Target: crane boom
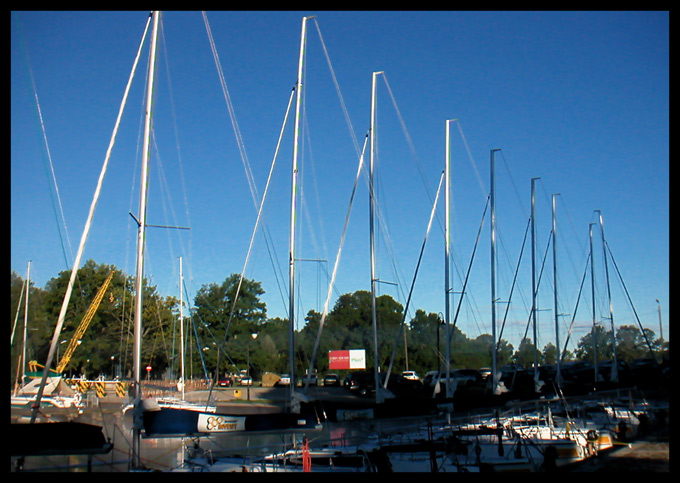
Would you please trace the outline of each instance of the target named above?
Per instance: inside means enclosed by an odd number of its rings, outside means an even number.
[[[113,270],[100,288],[80,323],[56,369],[56,373],[62,373],[65,368],[68,364],[75,350],[78,345],[78,341],[82,338],[99,306],[102,299],[113,277],[114,273]]]

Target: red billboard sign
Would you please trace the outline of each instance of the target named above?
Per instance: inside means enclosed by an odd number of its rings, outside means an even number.
[[[366,369],[365,358],[365,349],[358,349],[356,350],[333,350],[329,351],[329,369],[335,370],[352,369]]]

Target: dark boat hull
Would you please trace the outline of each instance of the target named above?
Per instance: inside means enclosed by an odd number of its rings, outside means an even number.
[[[75,422],[50,422],[48,423],[11,424],[9,434],[9,447],[11,456],[69,455],[84,454],[106,454],[112,449],[112,445],[104,437],[101,426]]]
[[[169,436],[189,436],[212,435],[224,433],[241,432],[290,431],[317,429],[319,424],[315,414],[272,413],[256,414],[244,414],[240,415],[208,412],[190,409],[168,408],[160,408],[143,412],[144,437]]]

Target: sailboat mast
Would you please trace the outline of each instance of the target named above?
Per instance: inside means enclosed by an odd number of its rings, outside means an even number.
[[[22,385],[26,384],[25,383],[27,362],[26,364],[27,344],[27,331],[28,309],[30,281],[30,274],[31,260],[29,260],[27,269],[26,288],[25,306],[24,313],[24,320],[23,341],[22,364],[23,368],[22,375]]]
[[[594,360],[594,381],[598,383],[598,345],[596,325],[595,293],[595,278],[594,271],[593,248],[593,222],[589,226],[590,261],[591,265],[591,287],[592,309],[592,330],[593,348],[594,352],[593,356]]]
[[[496,293],[496,220],[495,193],[495,152],[501,149],[492,149],[490,157],[490,196],[491,218],[491,312],[492,334],[492,394],[496,394],[498,384],[497,365],[497,345],[496,322],[496,302],[497,298]]]
[[[369,185],[369,214],[370,236],[370,265],[371,287],[371,315],[373,328],[374,344],[374,375],[376,386],[376,403],[382,403],[382,395],[380,389],[378,365],[377,315],[376,304],[376,294],[375,285],[376,281],[375,270],[375,255],[374,216],[375,203],[374,190],[374,169],[375,147],[376,96],[376,78],[383,72],[373,72],[372,79],[371,114],[370,130],[371,136],[370,143],[371,147],[370,154]]]
[[[184,358],[185,354],[184,349],[184,330],[183,307],[183,268],[182,257],[179,257],[179,274],[180,306],[180,319],[180,351],[181,373],[181,384],[182,400],[185,401],[185,371]]]
[[[558,313],[558,293],[557,262],[557,251],[556,242],[557,236],[556,213],[556,197],[560,194],[552,194],[552,220],[553,242],[553,274],[554,296],[554,311],[555,331],[557,356],[556,379],[558,386],[561,382],[561,362],[560,349]]]
[[[613,361],[610,378],[610,382],[618,382],[618,369],[616,345],[616,338],[614,322],[612,301],[610,287],[606,248],[602,214],[600,210],[595,210],[599,216],[599,222],[602,242],[603,258],[604,259],[605,275],[607,290],[609,309],[609,316],[611,325],[612,335],[613,357]]]
[[[294,344],[295,322],[295,292],[294,288],[295,276],[295,240],[297,189],[299,137],[300,114],[302,95],[302,80],[305,42],[306,38],[306,23],[309,17],[303,17],[302,24],[299,57],[297,77],[295,123],[292,168],[291,203],[290,217],[289,256],[289,361],[291,381],[290,388],[291,402],[294,390],[295,372],[295,355]]]
[[[541,178],[531,178],[531,237],[532,241],[531,245],[532,261],[532,313],[533,331],[534,353],[534,379],[535,391],[538,387],[538,369],[537,336],[537,318],[536,285],[535,256],[535,181]]]
[[[153,26],[149,58],[149,74],[147,86],[142,168],[139,211],[138,218],[139,222],[137,240],[137,246],[135,290],[136,295],[134,321],[133,372],[133,396],[137,412],[141,407],[141,345],[142,323],[143,293],[144,257],[146,222],[146,209],[148,189],[148,169],[150,146],[153,89],[155,73],[155,62],[160,12],[156,11],[153,14]],[[137,468],[141,466],[140,450],[141,436],[141,429],[140,421],[136,421],[133,425],[132,467]]]
[[[446,397],[451,398],[451,386],[449,378],[450,372],[450,296],[451,289],[450,286],[450,161],[450,126],[451,120],[447,120],[446,125],[445,147],[446,151],[445,168],[445,264],[445,314],[446,334],[445,338],[446,342],[445,354],[446,370]],[[437,328],[438,333],[440,328]]]

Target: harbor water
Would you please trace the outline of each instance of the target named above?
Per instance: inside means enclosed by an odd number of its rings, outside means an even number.
[[[351,421],[321,423],[318,429],[304,432],[281,432],[233,433],[197,438],[180,438],[176,437],[148,438],[142,437],[140,453],[143,467],[152,471],[169,471],[182,465],[186,454],[198,446],[216,456],[225,455],[236,455],[253,458],[289,449],[306,438],[313,445],[337,446],[362,443],[373,435],[396,433],[416,428],[428,421],[424,416],[392,419],[358,419]],[[73,410],[53,410],[42,413],[51,420],[69,420],[102,426],[105,438],[113,444],[113,449],[107,454],[94,456],[89,467],[92,472],[131,472],[132,420],[131,410],[123,414],[124,405],[119,402],[99,402],[90,397],[88,406],[83,409],[82,414],[74,414]],[[83,455],[55,456],[31,456],[21,460],[11,457],[11,471],[21,470],[26,472],[33,471],[88,471],[88,457]],[[22,416],[13,415],[15,421],[21,416],[25,422],[29,417],[29,412]]]
[[[374,441],[376,436],[391,438],[409,437],[430,423],[434,426],[443,424],[447,419],[444,415],[377,419],[369,418],[368,412],[355,411],[354,420],[337,422],[328,421],[321,423],[318,429],[301,432],[285,432],[231,433],[199,438],[142,438],[140,453],[143,468],[150,471],[169,471],[181,467],[186,457],[198,448],[215,456],[239,456],[245,461],[269,454],[283,452],[301,444],[305,437],[313,447],[357,445]],[[132,412],[122,412],[126,402],[120,398],[98,398],[89,393],[81,415],[73,410],[45,409],[40,416],[53,421],[69,420],[101,426],[105,437],[114,447],[109,453],[90,457],[78,455],[61,456],[31,456],[24,458],[11,457],[11,471],[38,472],[53,471],[86,472],[131,472]],[[658,468],[650,471],[669,471],[669,449],[668,424],[664,424],[665,433],[656,431],[639,440],[618,446],[617,450],[612,456],[592,458],[574,471],[606,471],[629,464],[627,471],[635,471],[641,468]],[[258,388],[252,388],[253,401],[234,401],[232,391],[217,392],[218,404],[241,404],[241,410],[263,410],[262,406],[281,406],[280,401],[258,399]],[[31,414],[12,410],[12,422],[26,422]],[[475,415],[457,415],[453,420],[475,420]],[[195,400],[204,400],[205,394],[194,393]],[[345,397],[345,392],[337,391],[338,397]]]

